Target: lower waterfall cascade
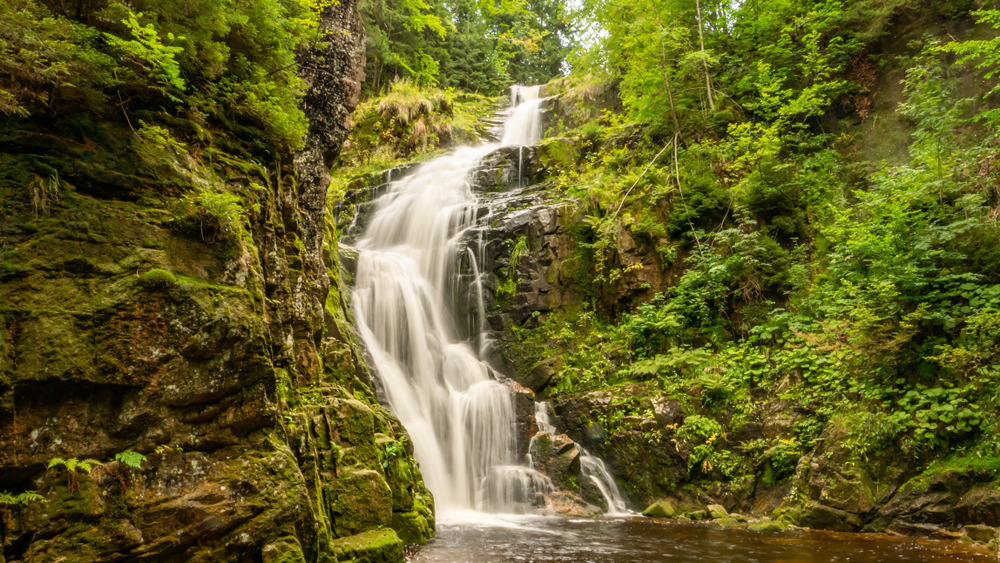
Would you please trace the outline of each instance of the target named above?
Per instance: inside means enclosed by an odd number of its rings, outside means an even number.
[[[483,157],[503,146],[531,146],[541,139],[541,109],[540,86],[512,86],[511,104],[499,143],[460,148],[424,164],[390,184],[388,191],[376,201],[375,214],[355,246],[358,253],[353,300],[359,331],[371,357],[389,406],[410,434],[422,473],[440,511],[472,510],[497,513],[526,513],[545,506],[545,495],[555,490],[549,478],[529,465],[518,464],[514,400],[505,378],[479,358],[485,346],[481,329],[485,312],[480,266],[484,261],[481,228],[490,216],[483,213],[471,188],[471,178]],[[612,513],[626,512],[625,504],[604,464],[581,449],[581,473],[595,481]],[[463,281],[457,265],[465,259],[473,271],[471,290],[477,300],[469,320],[456,320],[444,296]],[[473,345],[459,339],[458,323],[471,324]],[[478,253],[463,243],[476,229],[480,229]],[[547,418],[537,421],[540,431],[556,432]],[[539,403],[546,414],[547,403]]]

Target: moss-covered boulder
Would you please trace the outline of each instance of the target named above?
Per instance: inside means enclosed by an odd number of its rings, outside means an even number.
[[[727,510],[723,506],[719,504],[711,504],[706,507],[706,510],[713,519],[720,519],[728,516],[729,514]]]
[[[263,563],[306,563],[306,558],[296,537],[287,537],[266,545],[261,552]]]
[[[998,531],[993,526],[981,525],[967,525],[963,528],[968,537],[975,541],[982,542],[988,542],[998,538]]]
[[[373,530],[336,540],[330,544],[331,550],[337,560],[343,563],[399,563],[403,561],[404,554],[403,543],[393,530],[389,529]]]
[[[359,533],[370,529],[389,526],[391,522],[393,495],[382,474],[376,470],[351,468],[342,470],[333,484],[327,488],[331,514],[333,518],[335,534],[340,537]]]
[[[747,529],[753,532],[764,533],[775,533],[784,531],[789,527],[786,523],[779,521],[775,521],[762,521],[748,525]]]
[[[643,516],[654,518],[672,518],[675,514],[675,510],[671,503],[665,500],[660,500],[647,507],[642,513]]]
[[[391,526],[401,540],[408,544],[421,544],[433,537],[434,533],[426,519],[416,511],[412,512],[400,513],[393,513],[392,517]]]

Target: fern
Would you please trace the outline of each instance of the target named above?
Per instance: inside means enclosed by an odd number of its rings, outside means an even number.
[[[122,464],[135,469],[140,469],[142,462],[146,461],[146,456],[129,449],[115,455],[114,459]]]
[[[89,474],[95,467],[99,467],[103,465],[102,462],[93,459],[79,460],[76,457],[67,459],[55,458],[51,459],[48,464],[48,469],[61,465],[70,473],[81,471]]]
[[[58,466],[63,466],[67,472],[68,477],[67,488],[69,495],[80,490],[78,471],[89,475],[95,469],[103,466],[102,462],[92,459],[86,459],[81,461],[74,457],[68,459],[58,458],[54,458],[49,461],[47,468],[51,469]]]
[[[24,505],[34,501],[43,501],[45,500],[43,496],[34,491],[28,491],[15,495],[14,495],[5,491],[0,492],[0,505]]]

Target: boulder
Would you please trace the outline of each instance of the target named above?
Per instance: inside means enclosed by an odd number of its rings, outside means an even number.
[[[827,506],[813,501],[804,507],[799,518],[799,524],[810,528],[852,532],[860,529],[862,522],[859,515]]]
[[[537,392],[543,389],[555,375],[562,371],[564,364],[564,360],[562,355],[556,355],[541,361],[530,369],[526,377],[522,379],[521,383],[525,386]]]
[[[403,543],[392,529],[378,529],[354,535],[331,542],[331,549],[339,561],[351,561],[355,563],[396,563],[404,560],[404,554]]]
[[[761,522],[750,524],[747,529],[754,532],[765,533],[773,533],[785,531],[788,527],[788,525],[780,521],[761,521]]]
[[[642,513],[643,516],[654,518],[669,518],[675,516],[675,511],[672,505],[667,500],[660,500],[647,507]]]
[[[531,446],[529,451],[534,468],[548,476],[554,484],[561,488],[572,489],[574,480],[579,484],[578,480],[580,475],[580,453],[574,441],[564,434],[556,436],[551,436],[546,433],[539,433],[531,440]]]
[[[550,496],[550,508],[555,514],[563,516],[586,517],[599,517],[602,513],[601,508],[587,502],[579,495],[575,493],[567,491],[557,491]]]
[[[504,382],[510,390],[513,399],[515,412],[515,436],[517,443],[517,451],[518,459],[523,458],[528,452],[531,440],[538,430],[534,417],[535,405],[535,395],[533,391],[512,380],[505,380]]]
[[[972,540],[980,542],[988,542],[997,539],[998,535],[997,529],[986,525],[966,525],[964,529],[966,533]]]
[[[884,531],[896,521],[932,524],[947,526],[957,523],[956,512],[962,492],[969,486],[956,472],[947,472],[929,477],[919,476],[905,483],[899,490],[896,495],[878,510],[875,517],[865,530]],[[975,504],[974,496],[968,498],[963,506],[963,521],[973,523],[984,522],[978,516],[980,508]]]
[[[906,522],[897,520],[891,524],[887,530],[887,533],[912,537],[925,537],[937,539],[960,539],[963,534],[959,532],[951,532],[942,526],[934,524]]]
[[[302,551],[301,545],[295,537],[289,537],[266,545],[261,552],[263,563],[306,563],[306,559]]]
[[[433,537],[433,533],[426,519],[418,513],[414,511],[405,513],[394,513],[392,516],[391,526],[401,541],[408,544],[423,544],[431,537]]]
[[[970,523],[981,523],[990,526],[1000,526],[1000,493],[993,484],[983,484],[975,486],[963,495],[954,508],[954,515],[957,522]]]
[[[707,511],[713,519],[720,519],[725,517],[729,515],[727,510],[721,505],[717,504],[711,504],[706,507]]]
[[[341,537],[362,532],[367,530],[389,526],[392,518],[393,495],[382,474],[376,471],[365,469],[347,469],[341,471],[333,485],[329,487],[330,511],[334,517],[336,535]]]

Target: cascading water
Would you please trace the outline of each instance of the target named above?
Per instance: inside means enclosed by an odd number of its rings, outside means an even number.
[[[554,490],[550,479],[529,466],[517,465],[514,404],[510,391],[480,358],[486,344],[483,340],[485,313],[480,267],[484,262],[481,226],[489,217],[481,214],[470,187],[470,178],[484,156],[502,146],[536,144],[541,138],[540,88],[512,86],[512,103],[500,144],[461,148],[419,167],[415,172],[390,184],[389,192],[378,199],[373,219],[355,247],[359,251],[353,298],[359,329],[374,362],[391,408],[408,430],[426,483],[441,509],[523,513],[545,506],[544,496]],[[464,259],[472,272],[473,314],[468,317],[468,333],[479,337],[477,351],[461,340],[445,296],[462,283],[459,265]],[[604,465],[581,449],[582,475],[592,478],[605,496],[611,513],[625,511],[624,503]],[[554,435],[555,429],[547,420],[547,403],[541,403],[540,428]],[[478,254],[466,245],[468,230],[479,228]]]
[[[603,497],[608,508],[607,513],[613,515],[629,513],[627,505],[610,473],[601,459],[592,455],[584,448],[577,443],[576,448],[579,452],[581,475],[591,480],[600,492]],[[554,437],[557,431],[549,414],[551,407],[547,401],[535,402],[535,417],[538,434],[532,438],[532,443],[544,433]],[[530,453],[527,460],[528,466],[532,465]],[[533,448],[529,446],[529,452]]]
[[[384,387],[390,407],[409,432],[427,485],[434,494],[438,506],[445,510],[476,509],[498,512],[523,512],[538,503],[538,496],[552,489],[547,477],[516,463],[515,412],[509,388],[489,376],[491,371],[468,344],[458,340],[456,326],[445,304],[445,293],[453,280],[449,277],[462,255],[468,256],[478,277],[477,257],[459,244],[464,234],[480,220],[469,180],[481,158],[501,146],[494,144],[478,147],[463,147],[421,166],[415,172],[393,183],[388,193],[379,199],[373,219],[356,247],[359,252],[353,299],[359,328]],[[538,87],[513,87],[512,97],[516,103],[506,122],[501,145],[527,145],[537,143],[541,136]],[[485,315],[481,283],[477,282],[479,320]]]

